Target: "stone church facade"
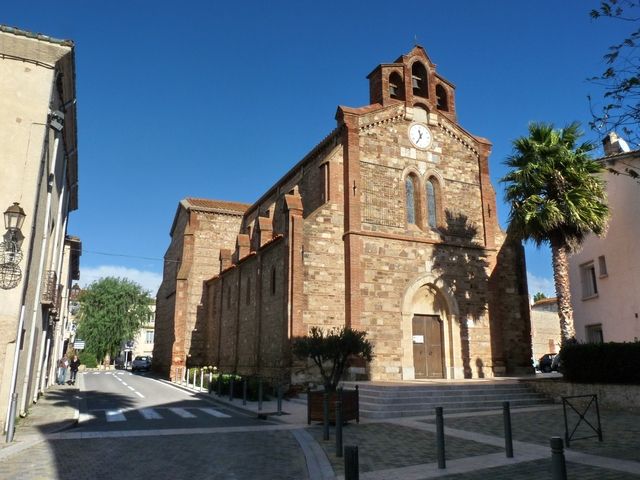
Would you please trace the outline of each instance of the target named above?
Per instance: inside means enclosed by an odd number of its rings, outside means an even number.
[[[338,107],[336,128],[250,207],[211,229],[219,262],[204,283],[195,286],[194,304],[200,311],[199,319],[191,322],[199,340],[178,350],[164,371],[188,360],[219,366],[222,371],[296,380],[306,373],[299,361],[290,357],[290,338],[306,334],[312,326],[327,328],[347,326],[367,332],[376,356],[369,366],[353,366],[350,374],[380,380],[490,377],[531,371],[531,342],[524,255],[521,244],[509,240],[497,222],[495,193],[489,178],[490,141],[463,130],[456,118],[455,86],[439,75],[424,49],[418,46],[391,64],[382,64],[369,74],[370,104],[362,108]],[[171,337],[185,339],[176,320]],[[159,293],[157,323],[169,323],[160,318],[162,287]]]

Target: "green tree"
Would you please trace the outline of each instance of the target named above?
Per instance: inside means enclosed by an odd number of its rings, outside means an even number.
[[[589,125],[598,132],[619,131],[630,141],[635,144],[639,144],[640,104],[640,59],[638,47],[640,40],[640,0],[607,0],[601,2],[599,8],[590,10],[590,16],[594,19],[604,19],[617,21],[621,37],[619,43],[610,46],[603,58],[606,65],[605,71],[589,79],[603,89],[603,103],[598,102],[589,97],[592,108],[592,120]],[[628,168],[620,172],[616,171],[612,173],[622,173],[637,179],[639,175],[635,169]]]
[[[547,298],[545,294],[542,292],[538,292],[534,294],[533,299],[534,303]]]
[[[354,356],[362,358],[368,362],[372,361],[373,353],[373,348],[370,342],[366,338],[366,332],[351,329],[347,327],[339,329],[332,329],[325,333],[322,329],[312,326],[309,335],[293,339],[292,350],[295,355],[301,358],[310,358],[319,369],[326,393],[335,391],[347,365],[349,358]]]
[[[129,280],[111,277],[107,277],[94,282],[86,289],[82,291],[79,297],[80,309],[77,336],[86,342],[86,349],[95,354],[99,361],[115,356],[120,350],[122,343],[133,338],[149,315],[149,306],[152,301],[148,292],[144,291],[141,286]]]
[[[569,284],[568,257],[583,241],[587,234],[592,233],[599,235],[605,231],[608,215],[604,182],[598,174],[604,171],[602,165],[592,160],[589,155],[596,147],[592,142],[576,144],[582,134],[577,123],[573,123],[562,129],[554,129],[553,124],[533,123],[529,125],[529,136],[516,139],[513,143],[513,153],[504,163],[512,170],[500,180],[506,184],[505,199],[510,205],[509,232],[524,241],[532,240],[538,247],[546,242],[551,246],[554,278],[560,321],[562,342],[575,337]]]

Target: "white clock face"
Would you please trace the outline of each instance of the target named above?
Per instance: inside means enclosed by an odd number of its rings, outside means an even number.
[[[421,124],[417,123],[412,125],[409,130],[409,137],[412,143],[417,147],[423,149],[427,148],[431,143],[432,139],[432,135],[430,131],[426,125]]]

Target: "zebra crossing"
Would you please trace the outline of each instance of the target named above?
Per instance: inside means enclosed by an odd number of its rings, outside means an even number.
[[[194,419],[203,417],[226,418],[231,418],[231,416],[213,408],[204,407],[192,408],[165,407],[159,408],[124,409],[124,408],[101,410],[92,410],[81,419],[81,422],[103,418],[107,422],[124,422],[132,420],[165,420],[173,418],[188,419]]]

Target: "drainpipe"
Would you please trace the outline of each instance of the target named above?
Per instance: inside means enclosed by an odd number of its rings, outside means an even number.
[[[20,415],[26,417],[28,389],[30,377],[29,373],[32,367],[34,345],[35,341],[36,325],[39,310],[40,310],[41,294],[45,261],[49,236],[49,228],[51,209],[51,198],[59,145],[60,138],[60,134],[56,131],[54,141],[52,162],[49,171],[45,212],[44,229],[41,244],[41,254],[38,269],[35,294],[31,316],[31,324],[29,345],[27,356],[27,360],[20,404]]]

